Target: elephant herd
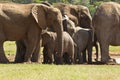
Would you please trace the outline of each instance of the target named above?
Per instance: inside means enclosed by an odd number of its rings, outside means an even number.
[[[58,64],[78,64],[85,63],[87,62],[91,64],[92,62],[92,47],[95,46],[96,52],[96,59],[94,60],[98,61],[98,46],[97,42],[99,42],[101,55],[101,62],[103,63],[107,63],[115,61],[115,60],[110,57],[109,54],[109,45],[117,46],[120,45],[120,4],[113,2],[105,2],[98,6],[95,13],[93,17],[91,17],[90,13],[88,8],[82,5],[77,5],[60,3],[60,4],[54,6],[50,4],[45,2],[38,4],[21,4],[11,3],[6,2],[4,3],[0,3],[0,63],[8,63],[9,61],[5,55],[3,47],[3,43],[6,41],[16,41],[16,47],[17,47],[15,59],[15,63],[19,63],[23,62],[26,63],[35,62],[39,62],[40,52],[41,46],[43,46],[44,47],[43,52],[43,63],[47,63],[49,64],[53,63]]]

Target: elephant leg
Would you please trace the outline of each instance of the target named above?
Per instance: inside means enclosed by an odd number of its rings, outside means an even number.
[[[53,63],[53,59],[52,55],[53,57],[52,53],[53,55],[53,50],[52,49],[48,49],[48,55],[47,53],[48,57],[49,63],[48,61],[49,64]]]
[[[39,62],[40,57],[40,53],[38,52],[40,52],[40,48],[42,43],[40,39],[40,43],[39,41],[34,52],[32,55],[31,61],[34,62]]]
[[[83,62],[87,62],[86,57],[86,49],[82,51]]]
[[[54,51],[53,56],[54,60],[54,64],[57,64],[57,53],[58,52]]]
[[[38,43],[35,49],[35,50],[32,55],[31,61],[34,62],[39,62],[40,57],[40,53],[42,42],[41,36],[40,34],[38,41],[37,40]],[[42,31],[41,29],[39,34],[43,33],[42,32]]]
[[[96,54],[95,52],[96,56],[95,62],[96,60],[97,62],[99,57],[98,54],[98,44],[96,42],[94,45],[96,50]]]
[[[18,40],[20,41],[16,41],[16,45],[17,49],[15,59],[15,63],[19,63],[24,62],[24,58],[26,50],[26,46],[24,42],[22,41],[24,40]]]
[[[63,62],[66,64],[70,64],[70,54],[69,56],[67,52],[65,53],[63,53]]]
[[[30,63],[29,62],[31,62],[31,58],[33,53],[34,53],[35,50],[37,45],[39,44],[40,42],[39,42],[40,40],[39,40],[41,38],[37,37],[35,35],[28,35],[28,37],[26,41],[27,41],[26,52],[24,57],[24,62]],[[34,38],[33,36],[35,36]],[[31,36],[32,36],[32,39]],[[37,34],[36,34],[37,35]]]
[[[78,55],[79,60],[78,63],[81,64],[83,63],[83,59],[81,51]]]
[[[43,64],[49,63],[48,62],[48,55],[46,54],[48,54],[46,46],[44,46],[43,53]]]
[[[109,54],[109,50],[108,52],[109,48],[109,46],[105,41],[104,43],[100,43],[101,56],[101,61],[102,63],[106,63],[109,62],[110,57]]]
[[[74,63],[77,64],[78,63],[77,58],[78,60],[78,49],[75,45],[74,52]]]
[[[92,45],[88,45],[87,52],[88,50],[88,64],[91,64],[92,62]]]
[[[77,63],[82,64],[83,62],[82,49],[81,51],[79,47],[78,56],[79,62]]]
[[[0,63],[8,63],[9,61],[5,55],[3,47],[3,42],[1,42],[0,45]]]
[[[34,51],[34,46],[36,46],[32,44],[34,43],[28,43],[27,47],[26,48],[26,52],[24,58],[24,62],[29,62],[27,63],[31,62],[31,58],[32,54]]]
[[[68,59],[69,63],[69,64],[73,64],[74,62],[74,49],[75,51],[74,47],[70,49],[68,53],[69,61]]]
[[[56,62],[55,60],[56,64],[63,64],[63,55],[57,52],[56,52],[55,56],[56,54],[55,58],[56,56]]]

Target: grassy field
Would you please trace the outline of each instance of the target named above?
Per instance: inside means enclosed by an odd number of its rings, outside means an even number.
[[[4,47],[6,54],[15,54],[16,47],[15,42],[11,42],[9,41],[4,43]],[[110,52],[120,52],[120,46],[117,46],[113,47],[115,46],[110,46]],[[95,49],[94,48],[94,50],[95,50]],[[99,50],[100,50],[100,49],[99,48]]]
[[[36,64],[0,64],[0,80],[120,80],[120,65],[52,65]],[[16,47],[15,46],[15,42],[6,42],[4,45],[5,51],[7,55],[10,54],[15,54]],[[110,51],[113,52],[120,52],[120,47],[110,47]]]
[[[34,64],[0,64],[0,80],[120,80],[120,75],[119,77],[120,71],[120,66],[118,65],[108,65],[110,66],[106,65],[50,65]]]

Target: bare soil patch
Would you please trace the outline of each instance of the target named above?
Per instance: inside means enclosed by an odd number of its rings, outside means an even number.
[[[110,54],[111,58],[120,59],[120,52],[110,52]],[[15,54],[10,54],[6,55],[10,62],[14,62],[15,56]],[[40,55],[40,63],[42,63],[43,59],[43,55]],[[96,62],[94,61],[96,57],[95,53],[93,53],[93,62]],[[101,57],[100,58],[100,53],[99,56],[99,61]],[[97,64],[99,64],[98,62]]]

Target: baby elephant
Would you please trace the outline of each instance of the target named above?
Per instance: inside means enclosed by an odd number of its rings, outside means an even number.
[[[92,52],[93,40],[92,42],[93,35],[93,31],[91,29],[87,29],[79,27],[80,26],[75,26],[74,22],[67,18],[66,21],[66,25],[65,26],[67,27],[67,31],[72,37],[76,45],[75,47],[75,51],[74,55],[75,53],[75,58],[74,59],[75,63],[82,63],[87,61],[86,58],[86,50],[88,53],[88,63],[92,63]]]
[[[42,45],[44,46],[43,53],[43,59],[44,57],[43,63],[50,63],[50,64],[54,62],[55,64],[58,60],[57,59],[58,55],[57,57],[57,47],[58,49],[59,45],[57,45],[57,36],[55,32],[47,32],[49,31],[45,32],[46,33],[42,34]],[[74,44],[73,40],[70,35],[66,32],[63,32],[63,53],[60,55],[63,56],[63,60],[61,60],[65,63],[69,64],[73,63],[74,59]],[[54,60],[53,58],[54,56]]]
[[[76,60],[76,63],[78,58],[78,63],[83,63],[84,58],[83,60],[83,54],[81,53],[87,50],[88,54],[88,63],[92,63],[92,46],[93,44],[92,39],[93,31],[90,29],[88,29],[77,27],[76,26],[75,31],[72,37],[73,37],[74,42],[78,45],[77,46],[75,49],[75,62]]]

